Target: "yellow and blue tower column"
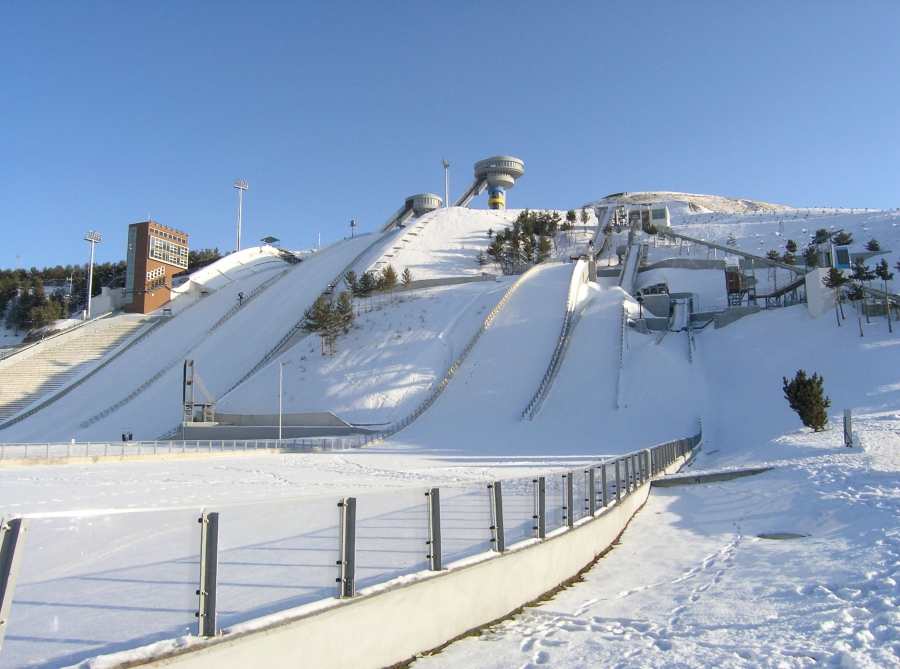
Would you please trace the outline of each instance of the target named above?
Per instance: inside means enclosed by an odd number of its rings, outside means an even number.
[[[489,197],[488,202],[489,208],[495,210],[505,210],[505,192],[504,188],[497,186],[491,186],[488,190]]]

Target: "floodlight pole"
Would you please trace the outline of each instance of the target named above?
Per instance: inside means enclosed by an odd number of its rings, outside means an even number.
[[[241,251],[241,237],[242,215],[242,194],[248,187],[248,182],[245,180],[237,179],[235,183],[234,187],[239,190],[239,210],[237,224],[237,234],[236,251]]]
[[[94,258],[94,248],[95,244],[100,242],[102,238],[101,234],[95,231],[90,231],[85,235],[84,239],[90,243],[90,257],[87,281],[87,307],[86,314],[88,321],[91,317],[91,300],[92,282]]]
[[[444,169],[445,173],[445,193],[444,206],[445,208],[449,207],[449,172],[450,164],[442,157],[442,165]]]
[[[279,361],[279,424],[278,437],[279,443],[282,439],[282,425],[283,399],[283,371],[284,363]]]
[[[351,220],[350,224],[351,230],[351,238],[355,237],[355,229],[356,225],[355,220]]]

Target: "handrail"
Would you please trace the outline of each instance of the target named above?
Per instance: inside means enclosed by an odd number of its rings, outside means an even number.
[[[6,361],[13,357],[38,345],[81,329],[88,325],[109,317],[115,314],[115,311],[110,311],[90,319],[84,321],[36,341],[27,344],[14,350],[9,352],[4,356],[0,350],[0,361]]]
[[[372,443],[380,441],[400,431],[412,423],[430,407],[442,392],[475,344],[510,297],[532,271],[539,268],[563,263],[559,261],[548,261],[531,267],[517,279],[490,313],[463,351],[446,373],[441,383],[435,388],[430,396],[424,401],[408,416],[394,423],[387,429],[376,434],[373,439],[364,438],[364,443]]]
[[[270,349],[256,365],[221,395],[220,400],[225,398],[232,391],[267,364],[288,342],[307,320],[303,317]],[[344,276],[355,266],[357,262],[379,242],[383,239],[385,233],[370,232],[362,235],[356,235],[356,238],[376,234],[382,234],[361,252],[349,263],[345,266],[332,282],[327,285],[336,287]],[[345,239],[328,246],[324,250],[347,240]]]
[[[290,266],[275,276],[268,279],[257,287],[237,305],[235,305],[190,347],[138,388],[123,399],[113,405],[84,421],[79,426],[85,428],[109,415],[131,401],[150,387],[158,380],[176,366],[189,354],[207,339],[217,329],[236,313],[245,307],[255,298],[276,282],[302,264]]]
[[[579,289],[585,282],[585,277],[587,261],[580,259],[575,263],[567,296],[566,310],[560,334],[551,360],[535,394],[522,413],[523,420],[532,420],[539,410],[556,376],[568,343],[571,332],[574,328],[573,318]]]

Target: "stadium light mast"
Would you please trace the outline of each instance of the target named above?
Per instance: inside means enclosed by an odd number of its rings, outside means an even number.
[[[445,173],[445,193],[444,206],[445,208],[449,207],[449,172],[450,164],[442,157],[442,165],[444,169]]]
[[[351,232],[351,238],[355,238],[355,230],[356,224],[355,220],[351,220],[350,222]]]
[[[242,214],[242,195],[244,191],[248,189],[248,182],[245,180],[237,179],[235,183],[234,187],[239,190],[239,208],[237,224],[237,234],[236,251],[241,251],[241,236]]]
[[[91,296],[94,256],[94,248],[95,244],[100,242],[102,238],[101,234],[95,231],[90,231],[84,236],[84,240],[89,241],[90,245],[90,257],[87,282],[87,308],[86,313],[88,321],[91,317]]]

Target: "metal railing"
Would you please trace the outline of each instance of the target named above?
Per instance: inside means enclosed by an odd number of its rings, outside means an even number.
[[[302,264],[290,266],[275,276],[268,279],[253,290],[236,305],[235,305],[186,350],[178,356],[162,369],[126,397],[104,410],[82,422],[80,426],[85,428],[109,415],[130,402],[179,364],[194,350],[210,337],[217,329],[271,286]]]
[[[220,396],[220,400],[266,365],[282,350],[303,326],[306,321],[305,317],[299,320],[270,350],[266,352],[261,360],[257,363],[243,376]],[[381,235],[363,250],[349,263],[340,272],[328,285],[332,288],[337,287],[349,271],[379,242],[383,239],[384,233],[369,232],[354,237],[358,238],[377,234]],[[319,253],[347,240],[347,237],[322,249]]]
[[[2,644],[4,666],[24,666],[35,662],[73,664],[94,656],[187,636],[214,636],[244,622],[283,612],[301,605],[364,594],[367,589],[411,574],[452,570],[460,560],[485,560],[539,542],[551,541],[605,515],[699,445],[701,434],[578,466],[547,470],[539,475],[503,480],[476,480],[435,487],[424,485],[360,492],[351,497],[334,494],[301,496],[218,504],[214,509],[185,506],[57,511],[6,516],[0,524],[4,568],[0,569],[0,608],[16,632]],[[49,617],[62,634],[46,634]],[[28,542],[16,541],[27,528]]]
[[[433,404],[449,382],[478,340],[510,297],[527,277],[536,269],[562,263],[558,261],[549,261],[532,267],[519,277],[506,292],[503,297],[493,309],[460,355],[447,371],[441,382],[423,402],[409,415],[394,423],[388,429],[376,434],[372,440],[362,442],[379,441],[395,434],[413,422]]]
[[[92,459],[99,458],[126,458],[146,456],[223,454],[256,452],[273,453],[288,453],[327,450],[345,450],[358,446],[363,437],[315,437],[298,439],[266,440],[206,440],[138,441],[18,443],[0,444],[0,462],[54,461],[76,458]]]
[[[558,341],[550,362],[535,394],[522,413],[523,420],[532,420],[539,411],[557,374],[563,358],[567,349],[571,333],[577,321],[575,310],[579,290],[587,281],[587,260],[579,259],[575,264],[570,282],[567,298],[565,315]]]

